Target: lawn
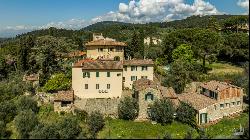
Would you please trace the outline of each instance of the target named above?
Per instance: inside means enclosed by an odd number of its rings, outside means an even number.
[[[244,126],[249,119],[249,114],[245,113],[244,112],[241,116],[234,118],[230,119],[226,119],[226,118],[222,120],[217,124],[214,125],[207,128],[206,131],[208,134],[209,135],[213,137],[213,138],[220,137],[227,137],[232,135],[233,131],[234,127],[235,128],[239,129],[240,128],[240,124],[241,124],[243,128]]]
[[[217,62],[216,63],[208,64],[207,62],[206,66],[210,68],[212,68],[212,70],[207,73],[215,74],[219,74],[234,73],[239,73],[243,72],[243,68],[229,64],[230,63]]]
[[[103,138],[122,139],[132,138],[145,139],[152,139],[163,138],[164,134],[167,132],[171,134],[172,138],[181,139],[183,138],[188,130],[192,129],[190,126],[176,122],[174,122],[171,124],[163,126],[159,124],[152,124],[149,122],[137,122],[121,120],[117,119],[112,119],[114,120],[110,120],[110,138],[109,135],[109,128],[108,121],[106,121],[106,124],[103,130],[98,134],[98,138]],[[198,134],[195,129],[194,132],[194,138],[198,136]]]
[[[163,126],[159,124],[154,125],[149,122],[138,122],[128,121],[116,119],[111,119],[108,125],[108,121],[106,119],[106,124],[102,131],[99,132],[98,137],[99,138],[103,138],[103,139],[107,138],[116,139],[126,139],[130,138],[141,139],[154,139],[163,138],[164,134],[167,132],[171,134],[172,138],[177,139],[183,139],[188,130],[192,129],[190,126],[178,122],[174,122],[171,124]],[[239,128],[241,123],[242,126],[244,126],[248,120],[249,114],[245,113],[244,112],[241,116],[231,119],[226,119],[226,118],[220,121],[219,123],[209,127],[205,129],[206,133],[213,138],[232,138],[233,129],[235,128]],[[196,138],[198,135],[197,131],[193,129],[193,134],[193,138]]]

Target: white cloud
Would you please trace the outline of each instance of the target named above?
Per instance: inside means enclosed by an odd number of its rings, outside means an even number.
[[[118,6],[118,11],[111,11],[103,15],[95,17],[87,21],[83,19],[71,19],[67,21],[53,22],[44,25],[38,26],[26,26],[24,25],[11,27],[7,27],[3,30],[16,31],[28,31],[36,29],[42,29],[51,27],[71,29],[80,29],[94,23],[102,21],[115,21],[135,23],[157,22],[170,21],[177,19],[182,19],[192,15],[205,15],[222,14],[222,12],[218,11],[215,6],[203,0],[194,0],[193,4],[188,4],[183,0],[132,0],[127,3],[120,3]],[[248,0],[243,1],[239,0],[238,4],[246,7],[246,1],[248,2]],[[1,33],[1,28],[0,31]]]
[[[246,11],[246,12],[242,14],[249,14],[249,0],[238,0],[237,5],[247,10]]]
[[[249,9],[249,0],[239,0],[237,3],[237,5],[241,6],[242,8]]]

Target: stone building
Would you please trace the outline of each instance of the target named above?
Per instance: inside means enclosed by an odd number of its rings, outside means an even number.
[[[229,84],[224,82],[214,81],[204,83],[200,84],[199,89],[198,87],[197,93],[185,93],[178,95],[178,99],[181,101],[187,102],[191,104],[197,111],[197,123],[200,125],[204,125],[202,124],[217,122],[217,121],[225,116],[229,116],[234,115],[241,112],[243,109],[243,89],[234,85]]]
[[[74,98],[74,94],[73,91],[59,91],[59,92],[55,94],[54,101],[54,110],[55,112],[59,112],[63,111],[65,112],[69,112],[73,111]]]
[[[139,106],[139,111],[137,120],[145,120],[149,119],[150,111],[150,105],[151,105],[158,99],[167,98],[171,100],[175,108],[176,107],[177,107],[179,103],[179,102],[175,93],[173,89],[172,88],[162,87],[158,82],[143,78],[133,82],[133,97],[137,99]]]

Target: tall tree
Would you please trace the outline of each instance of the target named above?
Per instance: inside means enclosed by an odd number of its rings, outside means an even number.
[[[205,68],[205,63],[208,57],[209,56],[218,53],[221,45],[222,45],[223,40],[221,36],[217,33],[213,31],[207,30],[201,30],[201,31],[197,33],[194,37],[195,40],[194,45],[194,49],[196,54],[202,59],[203,63],[203,67]]]

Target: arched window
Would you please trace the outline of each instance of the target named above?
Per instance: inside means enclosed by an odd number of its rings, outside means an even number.
[[[149,93],[145,94],[145,100],[148,101],[153,101],[153,97],[154,98],[152,93],[151,92],[147,92]]]
[[[114,59],[116,61],[120,61],[120,57],[119,56],[115,56]]]

